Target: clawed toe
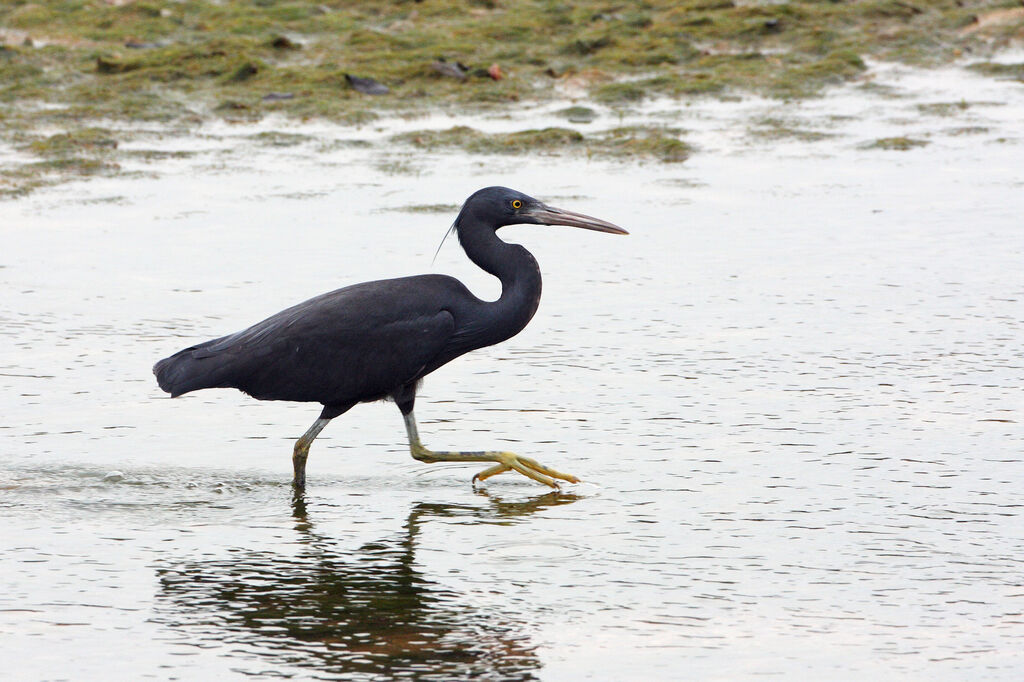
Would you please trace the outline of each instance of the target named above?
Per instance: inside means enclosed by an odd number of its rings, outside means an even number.
[[[572,483],[578,483],[579,479],[573,475],[565,474],[549,468],[530,458],[518,456],[513,453],[502,452],[494,454],[500,463],[476,474],[471,481],[474,487],[478,481],[482,482],[486,479],[510,470],[514,470],[531,479],[555,489],[560,489],[559,483],[554,479],[560,479]]]

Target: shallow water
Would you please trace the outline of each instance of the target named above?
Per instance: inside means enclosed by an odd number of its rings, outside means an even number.
[[[846,87],[819,101],[784,105],[757,100],[650,106],[632,117],[682,126],[702,150],[684,165],[388,151],[379,141],[396,130],[466,122],[442,117],[354,130],[265,122],[260,128],[220,126],[189,137],[153,136],[152,148],[199,150],[192,158],[139,167],[140,177],[68,185],[0,206],[0,351],[1,545],[0,650],[10,679],[356,679],[640,680],[785,678],[831,679],[1020,679],[1024,630],[1024,427],[1024,229],[1024,87],[950,71],[928,74],[878,66],[874,88]],[[202,392],[171,401],[158,392],[149,370],[155,360],[195,341],[234,331],[299,300],[349,282],[424,272],[452,214],[403,211],[411,205],[454,204],[485,184],[503,184],[618,223],[633,233],[623,238],[562,228],[512,227],[501,233],[533,250],[545,274],[545,296],[535,320],[516,339],[456,360],[427,379],[416,409],[430,447],[514,449],[585,479],[558,494],[506,473],[474,492],[469,467],[417,464],[407,453],[399,412],[390,404],[362,405],[332,423],[312,448],[307,496],[294,501],[289,486],[291,441],[317,417],[316,406],[255,402],[233,392]],[[434,264],[489,297],[498,289],[448,242]],[[766,116],[830,135],[817,141],[759,135]],[[873,139],[900,134],[931,142],[905,153],[864,148]],[[291,146],[257,145],[251,135],[274,128],[311,136]],[[524,119],[472,121],[486,129],[524,127]],[[528,121],[555,122],[542,107]]]

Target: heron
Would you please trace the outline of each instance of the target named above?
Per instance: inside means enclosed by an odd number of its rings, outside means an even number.
[[[629,234],[623,228],[598,218],[550,206],[518,191],[503,187],[487,187],[472,194],[464,203],[451,227],[470,261],[501,281],[501,295],[494,301],[481,300],[456,278],[436,273],[359,283],[328,292],[282,311],[242,331],[188,347],[156,363],[153,370],[160,388],[173,397],[206,388],[235,388],[256,399],[320,403],[323,411],[309,429],[295,442],[292,455],[294,489],[302,491],[306,484],[306,464],[311,444],[329,422],[360,403],[391,399],[402,413],[412,457],[421,462],[483,462],[492,465],[473,476],[472,485],[504,472],[514,471],[557,490],[559,481],[580,482],[577,477],[549,468],[530,458],[503,451],[432,451],[421,443],[414,412],[416,394],[423,377],[463,354],[505,341],[520,332],[533,319],[541,296],[542,280],[538,262],[525,247],[503,241],[497,235],[498,228],[516,224],[563,225],[616,234]]]

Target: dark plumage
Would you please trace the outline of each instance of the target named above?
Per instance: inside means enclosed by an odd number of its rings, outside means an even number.
[[[466,253],[477,265],[500,279],[503,293],[495,302],[482,301],[453,277],[433,274],[361,283],[324,294],[280,312],[243,331],[192,346],[158,362],[153,369],[161,388],[174,396],[205,388],[237,388],[257,399],[314,402],[324,405],[319,419],[296,444],[293,456],[296,486],[302,488],[308,446],[327,422],[358,403],[393,397],[405,417],[412,455],[424,461],[490,461],[499,463],[478,475],[474,481],[512,468],[549,485],[555,485],[549,476],[576,480],[509,453],[450,453],[429,451],[420,444],[412,412],[417,382],[429,373],[466,352],[504,341],[522,330],[536,312],[541,292],[541,274],[535,258],[523,247],[500,241],[495,231],[505,225],[523,223],[568,225],[621,234],[627,232],[605,221],[550,207],[526,195],[500,186],[477,191],[464,204],[453,226]]]

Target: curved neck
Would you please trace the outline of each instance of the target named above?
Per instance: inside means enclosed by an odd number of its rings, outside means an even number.
[[[542,283],[540,270],[535,258],[523,246],[507,243],[498,238],[494,229],[475,223],[471,217],[467,224],[460,224],[458,231],[459,240],[468,257],[478,266],[499,279],[502,286],[501,296],[495,301],[485,304],[496,323],[489,329],[495,338],[489,343],[496,343],[517,334],[532,318],[538,307],[541,294]]]

